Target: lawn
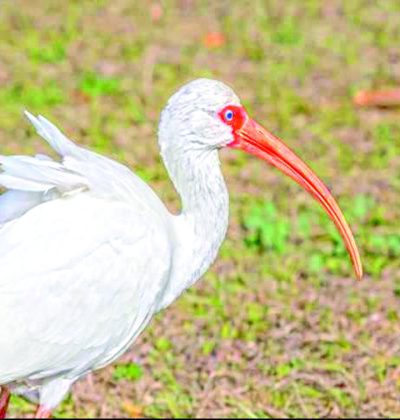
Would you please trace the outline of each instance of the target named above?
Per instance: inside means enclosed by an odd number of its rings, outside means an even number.
[[[156,137],[159,114],[170,95],[186,81],[199,77],[214,77],[232,86],[254,118],[287,142],[331,188],[354,231],[364,262],[365,279],[357,283],[342,243],[324,212],[297,185],[263,162],[234,151],[222,151],[221,160],[231,195],[231,225],[218,259],[202,280],[170,307],[158,315],[129,352],[116,363],[76,384],[70,397],[60,407],[54,416],[191,417],[391,417],[400,415],[400,108],[359,108],[352,103],[357,90],[396,87],[400,84],[400,3],[396,0],[367,1],[271,0],[238,1],[166,0],[161,2],[72,0],[65,2],[50,0],[4,0],[0,1],[0,154],[49,152],[22,115],[24,109],[45,115],[76,141],[124,163],[149,182],[172,211],[179,210],[179,200],[160,161]],[[13,396],[10,416],[27,416],[35,407],[21,399]]]

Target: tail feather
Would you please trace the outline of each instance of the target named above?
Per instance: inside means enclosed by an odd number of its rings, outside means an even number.
[[[52,190],[46,193],[42,191],[30,191],[10,190],[0,195],[0,226],[23,215],[27,211],[48,200],[55,198],[60,195],[57,192]]]
[[[67,167],[63,162],[56,162],[46,155],[26,156],[0,156],[0,186],[9,190],[0,195],[0,225],[19,217],[32,208],[46,201],[79,191],[88,189],[88,182],[86,177],[75,170]],[[61,157],[83,157],[86,151],[81,149],[68,139],[52,124],[43,117],[35,117],[26,111],[25,114],[39,133]]]
[[[3,172],[0,175],[0,184],[9,189],[14,189],[32,191],[45,191],[51,188],[55,188],[62,192],[66,192],[74,189],[81,188],[87,185],[85,177],[67,168],[61,163],[50,160],[44,160],[39,158],[27,156],[0,156],[0,168]]]
[[[43,192],[48,190],[53,187],[49,184],[41,183],[17,177],[3,173],[0,173],[0,186],[1,186],[9,190],[29,191],[34,192]]]
[[[70,140],[55,126],[42,116],[36,117],[25,110],[25,114],[37,131],[60,156],[62,161],[56,161],[44,155],[28,156],[0,156],[0,186],[9,190],[0,196],[0,225],[19,216],[30,209],[50,199],[54,199],[83,191],[88,191],[96,197],[134,202],[144,206],[164,209],[156,195],[135,175],[125,166],[105,157],[80,147]]]
[[[53,124],[45,118],[41,116],[36,117],[27,111],[25,110],[25,115],[29,120],[35,128],[38,134],[45,139],[54,150],[62,157],[67,156],[82,156],[85,154],[85,150],[81,148],[76,145],[70,140]]]

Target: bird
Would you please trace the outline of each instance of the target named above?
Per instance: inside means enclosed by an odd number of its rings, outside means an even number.
[[[151,187],[121,163],[77,145],[44,117],[25,113],[37,132],[60,157],[54,158],[41,154],[34,156],[0,155],[0,184],[4,191],[0,196],[0,384],[2,391],[0,399],[0,418],[6,415],[10,394],[20,394],[38,403],[36,418],[49,418],[75,382],[92,372],[110,364],[128,350],[155,314],[169,306],[188,288],[201,278],[216,258],[227,231],[229,207],[228,193],[220,167],[219,150],[225,147],[244,151],[265,161],[293,179],[321,204],[342,236],[358,278],[362,277],[361,259],[353,234],[331,192],[307,165],[279,139],[251,118],[232,88],[220,81],[201,78],[186,83],[171,96],[161,114],[158,130],[158,140],[162,160],[181,201],[181,211],[176,214],[170,213]]]

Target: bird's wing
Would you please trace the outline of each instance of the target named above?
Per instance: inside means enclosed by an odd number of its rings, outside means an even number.
[[[43,202],[76,192],[84,190],[89,188],[88,182],[84,176],[67,168],[61,163],[39,157],[21,156],[0,156],[0,185],[10,190],[0,196],[0,225],[21,216],[28,210]]]
[[[172,249],[170,243],[173,233],[170,227],[170,215],[150,187],[123,165],[77,146],[43,117],[26,114],[38,132],[61,157],[60,163],[41,155],[34,157],[18,156],[0,157],[0,185],[8,189],[0,198],[0,384],[22,378],[40,378],[63,372],[80,372],[106,363],[119,355],[148,322],[168,282]]]
[[[151,188],[124,165],[78,146],[62,134],[60,130],[42,116],[36,117],[26,111],[26,115],[38,132],[60,156],[61,162],[54,161],[47,157],[40,155],[35,157],[19,156],[0,156],[0,185],[10,190],[4,194],[0,195],[0,225],[19,217],[27,211],[36,206],[49,200],[57,199],[78,192],[86,191],[95,197],[124,201],[159,214],[167,215],[165,208]]]
[[[34,208],[23,216],[4,225],[0,230],[0,384],[27,379],[33,380],[62,374],[73,378],[86,371],[111,361],[123,351],[148,323],[168,282],[172,250],[168,228],[162,221],[141,209],[125,203],[97,198],[84,194],[78,194],[58,200],[52,200]]]

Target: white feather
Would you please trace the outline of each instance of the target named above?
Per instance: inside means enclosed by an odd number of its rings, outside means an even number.
[[[63,135],[59,129],[42,116],[35,117],[27,111],[25,111],[25,114],[37,131],[38,134],[43,137],[56,152],[61,156],[81,156],[85,155],[85,150],[77,146],[70,140],[65,136]]]
[[[237,98],[229,88],[216,81],[200,80],[186,86],[174,96],[165,110],[160,125],[160,144],[166,166],[183,202],[183,213],[177,217],[169,213],[150,187],[123,165],[77,146],[43,117],[25,113],[38,132],[60,156],[61,162],[56,162],[44,155],[0,157],[0,184],[9,189],[0,199],[0,383],[17,392],[40,398],[40,404],[50,410],[59,403],[73,382],[90,371],[110,363],[125,351],[145,327],[155,312],[168,305],[205,272],[215,258],[226,231],[228,216],[228,197],[221,173],[216,149],[229,140],[227,129],[215,115],[218,108],[231,102],[237,104]]]
[[[27,191],[26,189],[22,191],[20,190],[11,190],[4,193],[0,196],[0,225],[12,220],[20,217],[27,211],[41,203],[45,201],[46,192],[40,191],[35,192],[31,191]],[[46,194],[50,197],[52,196],[51,191]]]
[[[38,131],[63,158],[62,162],[56,162],[47,157],[0,156],[0,184],[10,190],[0,196],[0,297],[0,384],[7,384],[15,390],[23,380],[23,392],[39,390],[42,403],[51,408],[61,400],[71,383],[88,371],[108,363],[124,351],[147,324],[154,313],[161,294],[166,286],[171,263],[170,228],[167,222],[167,211],[150,188],[124,166],[74,145],[43,117],[36,118],[27,114]]]
[[[3,172],[1,175],[20,180],[21,184],[19,188],[13,187],[12,189],[25,190],[24,182],[28,182],[33,185],[42,186],[41,191],[45,191],[50,189],[55,188],[62,193],[71,191],[75,189],[80,189],[88,186],[85,177],[69,169],[62,164],[51,160],[44,160],[39,158],[26,156],[0,156],[0,168]],[[0,184],[3,182],[0,176]],[[7,187],[4,183],[3,185]]]

